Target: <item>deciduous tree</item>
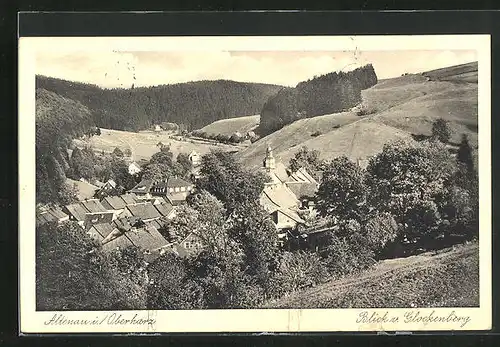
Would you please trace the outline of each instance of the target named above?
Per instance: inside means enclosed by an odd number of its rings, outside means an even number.
[[[317,193],[317,209],[321,215],[330,217],[339,222],[344,222],[351,219],[360,221],[364,216],[367,187],[365,181],[365,171],[346,157],[338,157],[326,165],[321,184]]]

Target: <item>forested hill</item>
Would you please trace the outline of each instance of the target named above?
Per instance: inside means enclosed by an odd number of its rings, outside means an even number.
[[[376,84],[378,80],[372,64],[367,65],[346,73],[342,72],[333,72],[314,78],[310,80],[301,82],[294,88],[283,88],[266,102],[261,112],[259,131],[261,135],[267,135],[299,119],[313,117],[326,114],[335,113],[354,107],[361,102],[361,90],[366,89]]]
[[[67,201],[67,190],[65,185],[66,179],[65,172],[69,166],[68,149],[72,139],[92,132],[95,127],[89,110],[79,102],[61,96],[43,89],[36,89],[36,194],[37,202],[46,203],[52,202],[63,203]]]
[[[42,76],[37,76],[36,81],[37,88],[41,88],[55,93],[63,97],[78,101],[89,109],[96,125],[100,127],[121,130],[135,131],[145,129],[154,124],[165,122],[172,122],[185,125],[189,129],[197,129],[218,120],[254,114],[258,114],[267,99],[283,87],[274,85],[238,82],[225,80],[191,82],[150,87],[139,87],[127,89],[103,89],[93,85],[68,81]]]

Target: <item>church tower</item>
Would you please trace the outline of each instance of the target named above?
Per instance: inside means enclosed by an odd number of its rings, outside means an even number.
[[[264,160],[263,165],[266,170],[266,171],[270,171],[276,168],[276,164],[275,159],[273,155],[272,150],[270,146],[269,145],[266,152],[266,156]]]

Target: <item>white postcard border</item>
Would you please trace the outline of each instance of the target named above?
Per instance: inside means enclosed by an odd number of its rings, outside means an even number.
[[[491,264],[491,89],[490,35],[424,35],[418,36],[314,36],[272,37],[160,37],[24,37],[19,39],[19,182],[20,211],[19,224],[20,332],[25,333],[75,333],[90,332],[94,333],[111,332],[115,333],[182,332],[298,332],[321,331],[394,331],[449,330],[491,330],[492,319]],[[426,50],[449,50],[472,49],[477,51],[479,65],[478,78],[478,120],[480,192],[480,308],[354,309],[299,309],[207,310],[84,312],[36,312],[35,307],[35,66],[36,53],[43,49],[59,50],[71,52],[84,50],[149,51],[259,50],[264,51],[290,50],[343,51]],[[420,317],[447,317],[453,314],[458,317],[470,317],[463,327],[460,322],[405,322],[406,312],[419,313]],[[364,324],[357,321],[364,310],[368,314],[387,315],[389,322]],[[62,324],[63,320],[87,320],[86,324]]]

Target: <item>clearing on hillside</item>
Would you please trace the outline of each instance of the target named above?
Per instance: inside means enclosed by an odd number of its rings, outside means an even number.
[[[472,147],[477,147],[478,105],[478,86],[473,77],[477,78],[477,62],[418,74],[412,74],[380,81],[377,85],[362,91],[363,105],[365,115],[358,116],[353,112],[346,112],[298,120],[257,141],[239,153],[241,159],[246,166],[251,167],[260,166],[268,146],[272,147],[276,158],[286,163],[302,145],[321,151],[321,159],[332,159],[343,154],[354,160],[364,161],[381,150],[385,142],[396,140],[409,140],[413,135],[430,136],[433,121],[439,118],[447,120],[452,133],[451,142],[458,143],[463,133],[468,134]],[[462,78],[466,74],[468,78]]]
[[[180,141],[173,138],[171,133],[164,131],[157,133],[150,131],[142,131],[137,133],[107,129],[101,129],[101,135],[92,137],[86,140],[74,140],[75,145],[79,147],[89,145],[98,153],[102,151],[110,153],[117,147],[124,151],[128,149],[132,152],[131,160],[138,162],[142,160],[149,160],[153,154],[160,151],[160,148],[156,145],[160,142],[165,145],[170,145],[170,149],[175,158],[178,153],[189,153],[194,150],[203,155],[213,149],[228,151],[235,150],[234,146],[219,144],[211,144],[204,142],[188,139]]]
[[[260,119],[260,115],[255,115],[251,116],[247,116],[236,118],[225,119],[216,121],[200,129],[199,130],[208,134],[213,135],[226,135],[230,136],[235,133],[238,132],[243,135],[244,135],[250,131],[252,131],[259,125]]]
[[[339,280],[328,282],[305,290],[299,291],[288,296],[265,304],[265,308],[309,309],[320,308],[399,308],[422,307],[479,307],[479,248],[477,242],[471,244],[459,245],[436,252],[431,252],[405,258],[394,259],[381,261],[372,268],[355,275]]]

